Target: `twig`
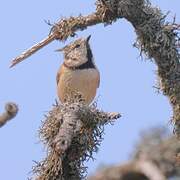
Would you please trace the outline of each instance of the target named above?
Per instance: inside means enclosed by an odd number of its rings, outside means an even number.
[[[6,104],[5,107],[5,112],[1,115],[0,116],[0,127],[2,127],[4,125],[10,120],[15,117],[18,111],[18,106],[14,103],[10,102]]]
[[[29,49],[24,52],[20,55],[14,59],[13,59],[11,63],[10,68],[14,66],[30,56],[45,46],[54,40],[55,40],[55,34],[50,34],[49,36],[40,42],[36,44]]]
[[[81,16],[74,18],[75,17],[71,17],[68,19],[63,19],[59,21],[59,22],[55,24],[51,31],[51,34],[43,40],[40,42],[36,44],[29,49],[24,52],[20,55],[14,59],[12,61],[10,67],[12,67],[21,62],[25,59],[33,54],[51,42],[56,39],[62,40],[66,40],[68,37],[69,36],[73,36],[76,31],[85,29],[86,28],[89,26],[91,26],[102,22],[101,17],[100,19],[96,12],[92,14],[84,17],[82,16]]]

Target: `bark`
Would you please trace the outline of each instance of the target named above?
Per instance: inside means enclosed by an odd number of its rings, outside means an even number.
[[[88,106],[82,103],[78,102],[71,103],[57,104],[49,113],[40,130],[40,135],[41,139],[47,147],[47,157],[41,162],[37,163],[33,170],[36,175],[36,180],[70,180],[68,179],[74,180],[83,179],[86,174],[86,167],[82,164],[89,159],[93,159],[93,153],[97,152],[100,144],[103,139],[104,127],[106,124],[111,123],[116,119],[120,117],[120,113],[109,113],[103,112],[97,109],[94,105]]]
[[[137,34],[137,43],[140,49],[151,58],[153,58],[157,66],[158,70],[158,75],[160,82],[160,88],[164,94],[168,97],[173,109],[173,116],[172,121],[174,124],[174,130],[178,137],[180,137],[180,57],[178,49],[177,42],[179,45],[179,35],[177,32],[179,26],[175,27],[169,23],[165,22],[165,17],[159,9],[151,6],[150,2],[147,0],[96,0],[96,12],[93,13],[87,16],[83,16],[66,18],[62,19],[54,25],[50,33],[50,35],[41,42],[37,44],[30,49],[23,53],[12,61],[11,67],[15,65],[34,53],[35,52],[52,41],[56,39],[65,41],[69,36],[75,36],[76,31],[85,29],[89,26],[95,25],[101,23],[107,24],[111,24],[119,18],[124,18],[130,22],[134,27]]]
[[[91,177],[87,180],[166,180],[173,177],[180,177],[180,167],[176,160],[175,154],[179,153],[180,144],[175,136],[170,136],[164,128],[153,128],[141,134],[141,138],[137,145],[136,145],[134,150],[133,155],[129,161],[129,162],[115,166],[106,167],[98,171]]]

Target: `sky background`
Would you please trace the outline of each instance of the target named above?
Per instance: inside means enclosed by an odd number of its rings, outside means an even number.
[[[31,168],[34,164],[33,160],[38,161],[42,159],[45,154],[45,150],[38,138],[38,131],[45,114],[51,109],[56,97],[56,74],[59,67],[63,60],[63,55],[54,51],[74,39],[70,38],[65,44],[56,40],[12,69],[9,69],[10,61],[22,52],[48,35],[50,28],[43,20],[49,20],[53,23],[62,17],[68,17],[72,15],[87,14],[95,10],[95,0],[83,1],[78,0],[74,1],[58,1],[30,0],[26,1],[20,0],[7,0],[0,2],[0,24],[1,22],[0,34],[0,113],[4,108],[4,104],[9,101],[15,101],[19,106],[19,112],[16,118],[0,129],[0,180],[23,180],[30,176]],[[105,128],[104,140],[98,153],[94,155],[96,161],[89,161],[87,164],[89,168],[87,172],[92,173],[102,164],[107,165],[121,163],[127,161],[139,136],[140,131],[149,127],[163,124],[166,128],[170,126],[169,122],[172,112],[167,98],[157,92],[153,86],[157,83],[156,71],[156,67],[153,62],[139,58],[139,51],[133,47],[136,37],[133,27],[126,21],[121,19],[109,26],[98,25],[77,33],[78,37],[87,37],[90,33],[92,36],[90,41],[95,60],[101,74],[101,82],[98,91],[98,106],[105,111],[114,111],[121,112],[122,116],[113,126],[109,125]],[[153,5],[160,7],[164,13],[171,11],[168,17],[171,21],[175,13],[179,24],[180,20],[180,0],[152,0]]]

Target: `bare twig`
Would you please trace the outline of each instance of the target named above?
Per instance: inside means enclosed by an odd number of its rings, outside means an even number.
[[[36,44],[29,49],[24,52],[20,55],[14,59],[13,59],[11,64],[10,67],[12,67],[16,65],[18,63],[22,61],[36,52],[40,49],[42,48],[54,40],[55,40],[55,34],[50,34],[49,36],[40,42]]]
[[[86,28],[89,26],[91,26],[96,24],[102,22],[102,21],[96,13],[92,14],[84,17],[83,16],[75,17],[77,18],[71,17],[68,19],[64,19],[60,20],[57,24],[55,24],[51,31],[51,34],[43,40],[40,42],[36,44],[29,49],[24,52],[20,55],[14,59],[13,59],[11,64],[10,67],[12,67],[19,63],[39,50],[51,42],[56,39],[65,40],[69,37],[67,36],[73,36],[76,31],[85,29]]]
[[[4,113],[0,115],[0,127],[1,127],[5,124],[10,120],[15,117],[18,111],[18,106],[14,103],[10,102],[6,104],[5,107],[5,112]]]

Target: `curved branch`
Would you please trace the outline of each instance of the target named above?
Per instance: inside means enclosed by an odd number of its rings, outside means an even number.
[[[163,16],[160,10],[151,6],[148,0],[97,0],[96,5],[97,5],[96,12],[91,14],[87,16],[71,17],[68,19],[63,19],[56,23],[52,29],[51,34],[43,41],[34,46],[29,50],[16,58],[12,62],[11,67],[12,67],[44,46],[55,39],[66,40],[69,36],[73,36],[75,32],[79,30],[83,30],[89,26],[95,25],[99,23],[111,24],[111,23],[119,18],[124,18],[131,22],[135,29],[138,36],[138,40],[140,49],[154,59],[158,67],[158,74],[160,78],[160,85],[162,90],[165,95],[167,95],[173,107],[174,114],[173,118],[175,125],[175,130],[177,135],[180,136],[180,56],[177,47],[177,38],[179,38],[175,30],[177,30],[177,26],[174,28],[169,28],[165,22],[165,16]]]
[[[55,39],[66,40],[69,36],[73,36],[77,30],[83,30],[89,26],[95,25],[99,23],[110,24],[115,21],[119,18],[124,18],[132,24],[136,31],[138,38],[138,44],[141,51],[142,51],[151,58],[153,58],[158,68],[158,74],[160,81],[160,87],[164,94],[168,97],[173,108],[173,121],[175,125],[175,131],[180,139],[180,57],[179,52],[177,48],[177,39],[179,39],[178,35],[175,28],[167,28],[167,24],[165,21],[165,17],[159,9],[152,7],[148,0],[97,0],[96,5],[97,5],[96,12],[91,14],[87,16],[71,17],[68,19],[63,19],[53,26],[50,36],[52,37],[51,41],[48,37],[44,42],[43,40],[41,45],[37,45],[33,47],[34,49],[29,50],[18,57],[12,62],[11,67],[20,62],[25,58],[32,54],[38,50],[42,47]],[[73,157],[74,153],[73,151],[70,157]],[[56,160],[50,157],[53,162]]]

